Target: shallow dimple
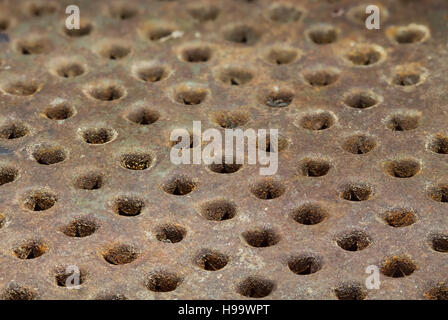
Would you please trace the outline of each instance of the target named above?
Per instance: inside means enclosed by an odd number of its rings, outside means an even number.
[[[336,294],[337,299],[342,300],[364,300],[367,296],[367,290],[363,287],[361,283],[354,281],[348,281],[346,282],[340,283],[334,290],[335,296]]]
[[[248,45],[252,45],[259,41],[260,36],[258,31],[256,31],[253,27],[242,24],[239,25],[235,25],[230,27],[225,28],[223,35],[225,40],[235,43],[239,44]]]
[[[355,202],[368,200],[372,197],[373,193],[372,187],[370,185],[363,183],[349,183],[341,187],[339,194],[341,198],[350,201],[355,201]]]
[[[110,264],[115,265],[119,265],[131,263],[133,261],[139,256],[139,252],[134,246],[125,244],[117,244],[119,245],[114,245],[105,250],[103,254],[103,258]]]
[[[155,271],[151,273],[147,276],[145,284],[147,289],[154,292],[167,292],[174,291],[182,282],[182,278],[178,274],[168,271],[162,270],[160,271]]]
[[[154,158],[151,154],[145,153],[126,153],[121,155],[120,162],[121,166],[124,168],[132,170],[143,170],[147,169],[153,164]]]
[[[338,235],[337,240],[337,242],[338,246],[345,250],[350,251],[357,251],[362,250],[366,248],[370,245],[371,241],[370,237],[364,232],[362,231],[353,231],[349,232]]]
[[[236,213],[236,205],[232,202],[227,200],[219,199],[217,200],[212,200],[205,203],[201,205],[200,211],[202,216],[208,220],[217,221],[221,221],[231,219],[235,217]]]
[[[409,276],[414,272],[417,268],[416,264],[406,255],[397,255],[395,256],[390,256],[385,258],[382,263],[380,270],[384,275],[389,277],[398,278]]]
[[[270,8],[270,9],[268,13],[269,18],[273,21],[275,22],[282,23],[289,23],[298,21],[301,17],[302,17],[303,13],[302,11],[292,6],[282,5],[275,5]]]
[[[365,154],[369,152],[375,148],[376,146],[376,142],[374,138],[370,136],[362,134],[358,134],[346,138],[343,142],[342,146],[344,150],[351,153],[360,155],[361,154]]]
[[[315,203],[306,203],[293,210],[291,215],[294,220],[299,223],[305,225],[314,225],[322,222],[328,215],[327,210],[320,205]]]
[[[322,263],[321,258],[308,254],[301,254],[303,255],[294,256],[289,259],[288,264],[289,269],[294,273],[298,275],[307,275],[315,273],[319,271],[322,267]]]
[[[394,208],[389,210],[388,210],[383,214],[383,218],[385,222],[389,225],[393,227],[404,227],[409,226],[415,223],[417,219],[416,216],[415,212],[413,209],[405,208]]]
[[[392,160],[384,162],[383,164],[386,173],[393,177],[400,178],[408,178],[412,177],[417,174],[418,174],[421,169],[421,166],[419,161],[412,159],[399,159],[397,160]]]
[[[284,185],[280,182],[272,179],[265,179],[257,182],[252,185],[250,189],[251,193],[259,199],[268,200],[274,199],[279,197],[283,195],[286,189]]]
[[[335,124],[336,120],[335,116],[331,113],[327,111],[317,111],[319,112],[308,113],[301,117],[300,122],[301,126],[305,129],[312,130],[323,130],[327,129],[331,127]]]
[[[324,25],[322,26],[314,27],[308,31],[308,36],[310,40],[314,43],[318,45],[323,45],[330,44],[336,41],[338,37],[338,31],[333,27],[328,25]]]
[[[237,292],[243,296],[251,298],[263,298],[267,296],[274,290],[275,284],[273,281],[257,276],[249,276],[239,283],[237,285]]]
[[[280,241],[280,236],[274,230],[265,228],[257,228],[259,229],[254,229],[243,232],[242,236],[248,245],[259,248],[268,247],[275,245]]]

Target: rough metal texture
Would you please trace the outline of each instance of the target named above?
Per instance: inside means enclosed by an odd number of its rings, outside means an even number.
[[[447,167],[448,148],[446,79],[448,2],[444,1],[380,1],[383,12],[380,30],[369,31],[361,24],[363,6],[357,1],[234,1],[10,1],[0,2],[1,119],[0,140],[1,178],[0,283],[2,298],[74,299],[115,298],[142,299],[225,299],[265,296],[269,299],[333,299],[340,298],[403,299],[446,298],[448,234],[447,217],[448,186]],[[234,173],[217,173],[202,165],[180,166],[171,165],[169,134],[175,128],[191,128],[192,120],[201,120],[203,127],[279,128],[283,139],[278,172],[272,181],[258,175],[258,166],[245,165]],[[81,7],[82,29],[69,36],[63,30],[66,5],[75,3]],[[84,280],[79,290],[64,289],[64,267],[77,264]],[[365,290],[366,266],[377,265],[382,270],[380,290]]]

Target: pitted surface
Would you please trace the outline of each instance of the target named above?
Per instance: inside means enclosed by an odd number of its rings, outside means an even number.
[[[273,299],[408,299],[447,298],[448,196],[447,154],[448,150],[446,75],[448,4],[444,1],[375,1],[382,11],[380,30],[368,30],[363,26],[365,5],[357,1],[270,1],[266,0],[188,1],[5,1],[0,2],[0,287],[2,298],[71,299],[243,299],[247,297]],[[170,162],[170,132],[177,128],[192,129],[192,120],[201,120],[203,128],[280,129],[279,168],[274,177],[259,176],[259,165],[227,166],[175,165]],[[81,30],[64,30],[66,5],[78,4],[81,11]],[[82,271],[79,290],[65,289],[65,267],[75,265]],[[364,285],[369,264],[380,268],[381,289],[368,291]]]

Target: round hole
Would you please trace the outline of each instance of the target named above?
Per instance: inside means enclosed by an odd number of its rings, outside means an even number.
[[[429,31],[426,26],[414,24],[409,24],[411,25],[405,26],[393,27],[387,30],[386,32],[393,37],[396,42],[400,44],[409,44],[421,42],[425,41],[429,36]]]
[[[259,41],[260,35],[255,29],[250,26],[246,25],[233,25],[235,26],[228,27],[224,30],[223,35],[224,39],[231,42],[239,44],[252,45]]]
[[[221,127],[227,129],[232,129],[236,128],[241,127],[248,123],[250,116],[248,112],[242,111],[221,111],[214,113],[211,119]]]
[[[266,56],[266,60],[271,63],[276,65],[280,65],[289,64],[293,62],[297,59],[298,55],[297,50],[293,49],[294,48],[280,47],[276,47],[274,48],[270,48],[267,53]]]
[[[48,40],[44,38],[38,37],[31,37],[29,38],[21,39],[16,42],[16,50],[23,55],[34,55],[46,53],[50,50],[50,45]]]
[[[427,148],[431,151],[435,153],[442,154],[448,154],[448,136],[438,133],[430,137],[430,140],[427,146]]]
[[[11,21],[6,17],[0,17],[0,32],[5,32],[10,27],[11,23]]]
[[[273,91],[267,94],[264,99],[264,104],[270,107],[275,108],[281,108],[289,106],[293,100],[294,96],[294,95],[291,91],[283,90],[279,90],[277,91]]]
[[[279,23],[290,23],[298,21],[301,17],[302,17],[303,13],[302,11],[292,6],[282,5],[275,5],[271,7],[269,11],[268,16],[272,21]]]
[[[299,171],[301,175],[308,177],[318,177],[325,176],[329,171],[331,167],[330,163],[327,161],[323,159],[313,158],[305,158],[299,162]]]
[[[367,291],[363,288],[359,282],[353,281],[348,281],[350,282],[345,282],[338,285],[334,290],[335,296],[336,294],[337,299],[342,300],[364,300],[367,296]]]
[[[109,83],[99,83],[94,85],[89,86],[86,92],[91,98],[102,101],[112,101],[117,100],[121,98],[125,95],[125,90],[120,86],[115,84]]]
[[[43,211],[47,210],[51,208],[55,205],[57,201],[57,197],[54,193],[47,191],[33,191],[27,195],[24,199],[23,205],[27,209],[33,211]]]
[[[337,40],[338,36],[338,32],[337,31],[334,27],[330,26],[321,26],[313,28],[312,29],[308,31],[308,36],[311,41],[316,44],[321,45],[329,44],[333,43]]]
[[[345,105],[352,108],[360,109],[364,109],[372,107],[376,105],[380,102],[380,97],[370,91],[359,91],[357,90],[347,95],[344,100]]]
[[[32,259],[37,258],[43,255],[48,250],[48,246],[46,244],[39,240],[26,240],[16,247],[13,251],[16,257],[20,259]]]
[[[75,219],[61,229],[62,232],[66,235],[70,237],[83,238],[91,235],[98,229],[98,225],[93,221],[87,218],[81,217]]]
[[[365,154],[369,152],[375,148],[376,147],[376,143],[375,139],[367,135],[359,134],[348,137],[346,138],[345,138],[342,144],[342,147],[344,150],[353,154]]]
[[[60,104],[58,105],[46,108],[43,113],[46,118],[53,120],[64,120],[69,118],[73,116],[75,112],[73,108],[70,106],[66,104]]]
[[[216,20],[219,14],[220,10],[216,6],[212,5],[200,4],[202,5],[197,5],[191,6],[187,9],[191,16],[195,19],[201,22],[210,21]]]
[[[345,57],[349,61],[356,66],[370,66],[378,63],[383,60],[386,54],[383,48],[376,45],[363,44],[359,44],[346,53]]]
[[[63,30],[64,34],[70,37],[81,37],[89,35],[92,32],[93,28],[92,24],[88,22],[84,21],[81,20],[80,23],[79,29],[68,29],[64,23]]]
[[[309,130],[324,130],[329,128],[335,124],[336,120],[335,116],[331,113],[327,111],[317,111],[319,112],[315,112],[306,114],[301,118],[300,123],[303,128]]]
[[[428,188],[428,196],[435,201],[440,202],[444,202],[442,203],[448,202],[448,184],[437,184],[439,185],[432,186]]]
[[[395,68],[394,73],[390,82],[395,85],[405,87],[410,86],[414,86],[419,84],[423,81],[426,76],[426,71],[421,67],[417,65],[413,64],[408,64],[410,65],[405,65],[399,66]]]
[[[367,184],[361,183],[350,183],[343,186],[339,194],[341,198],[350,201],[363,201],[367,200],[371,198],[373,194],[373,190],[372,187]]]
[[[161,41],[164,39],[166,39],[172,35],[175,30],[172,28],[168,26],[151,26],[146,32],[146,36],[148,40],[153,41]]]
[[[275,285],[273,281],[263,278],[256,276],[250,276],[240,282],[237,286],[237,292],[242,295],[246,297],[253,298],[263,298],[269,295],[274,289]]]
[[[385,222],[389,225],[393,227],[404,227],[409,226],[415,223],[417,219],[414,210],[405,208],[396,208],[388,210],[384,213],[383,218]]]
[[[138,198],[132,197],[124,197],[124,196],[115,200],[114,205],[114,212],[119,215],[122,216],[136,216],[141,214],[145,206],[144,201]]]
[[[386,122],[386,127],[394,131],[404,131],[416,129],[419,126],[421,118],[421,113],[417,111],[402,111],[391,115],[387,117]]]
[[[117,133],[114,129],[108,128],[83,128],[85,129],[80,129],[80,135],[85,142],[89,144],[104,144],[111,141],[115,139],[117,135]]]
[[[26,7],[26,11],[27,11],[29,15],[36,17],[41,17],[43,16],[52,14],[56,12],[57,8],[54,3],[49,3],[45,1],[34,1],[32,2],[28,2]]]
[[[45,144],[38,144],[34,149],[32,155],[36,161],[40,164],[45,165],[50,165],[62,162],[66,159],[67,155],[66,151],[61,147],[57,145]]]
[[[246,69],[239,67],[228,66],[228,67],[223,68],[218,72],[217,76],[218,80],[225,84],[232,86],[239,86],[247,84],[253,79],[253,73]]]
[[[145,285],[150,291],[157,292],[168,292],[173,291],[181,284],[182,280],[180,276],[175,273],[167,271],[155,271],[148,275]]]
[[[3,300],[35,300],[39,297],[37,293],[34,289],[30,288],[17,284],[13,284],[3,291],[1,298]]]
[[[441,283],[425,292],[425,298],[429,300],[448,300],[448,287],[445,283]]]
[[[444,252],[444,253],[448,252],[448,235],[444,234],[436,234],[431,236],[431,243],[433,250],[440,252]]]
[[[209,271],[215,271],[219,270],[223,268],[227,265],[229,261],[229,257],[227,255],[215,250],[203,249],[196,256],[194,260],[195,264],[204,270]]]
[[[0,126],[0,139],[15,139],[23,137],[29,133],[29,129],[23,124],[18,122],[8,122]]]
[[[236,206],[233,202],[221,199],[219,200],[215,200],[204,203],[201,207],[200,212],[202,216],[208,220],[217,221],[222,221],[234,218],[237,211]]]
[[[65,287],[72,288],[79,285],[83,284],[86,280],[87,276],[87,272],[83,269],[79,269],[79,272],[76,272],[77,278],[79,281],[79,283],[74,284],[74,280],[72,277],[75,273],[73,270],[67,267],[63,266],[59,267],[57,267],[54,272],[54,276],[56,285],[59,287]]]
[[[118,244],[120,245],[115,245],[107,249],[103,254],[103,258],[109,263],[115,265],[119,265],[131,263],[133,261],[139,256],[139,252],[134,246],[130,245],[122,244]]]
[[[198,46],[193,46],[185,48],[182,50],[181,55],[182,60],[186,62],[197,63],[202,62],[206,62],[210,60],[212,56],[212,51],[210,47],[202,45],[196,45]]]
[[[370,245],[371,241],[370,238],[365,232],[361,231],[353,231],[346,233],[342,234],[337,237],[337,241],[338,246],[345,250],[350,251],[358,251],[362,250],[366,248]]]
[[[335,69],[331,68],[327,68],[329,69],[323,69],[304,71],[303,76],[306,82],[310,85],[316,87],[323,87],[328,86],[332,84],[338,80],[339,76],[339,71]]]
[[[386,173],[393,177],[400,178],[409,178],[414,176],[419,173],[421,169],[421,165],[418,161],[411,159],[402,159],[398,160],[387,161],[383,163],[384,168]]]
[[[154,157],[152,155],[145,153],[129,153],[125,154],[122,154],[121,157],[120,162],[122,167],[127,169],[134,170],[144,170],[148,168],[152,165],[154,161]]]
[[[63,78],[72,78],[77,77],[85,73],[85,69],[83,65],[77,62],[71,61],[73,62],[66,61],[60,63],[56,65],[53,72],[57,75]]]
[[[234,173],[240,170],[242,166],[241,164],[229,163],[231,164],[224,163],[220,163],[222,164],[212,164],[208,166],[210,170],[216,173],[227,174]]]
[[[198,105],[202,103],[206,98],[208,94],[208,90],[205,88],[197,86],[181,85],[174,89],[174,100],[179,103],[187,106]]]
[[[162,186],[162,188],[166,193],[174,195],[181,196],[191,193],[197,186],[197,183],[187,176],[179,175],[180,176],[175,176],[167,180]]]
[[[317,224],[321,222],[328,216],[328,212],[324,208],[318,204],[310,203],[306,203],[297,208],[292,211],[292,218],[297,222],[304,225],[313,225]]]
[[[137,16],[138,12],[137,8],[131,4],[123,2],[118,3],[114,4],[110,7],[110,14],[113,18],[121,20],[128,20],[133,18]]]
[[[288,264],[289,269],[294,273],[298,275],[307,275],[315,273],[321,269],[322,265],[321,259],[312,255],[302,254],[304,255],[295,256],[289,259]]]
[[[268,247],[275,245],[280,241],[279,235],[274,231],[270,229],[262,228],[258,228],[260,229],[255,229],[243,232],[242,236],[247,243],[248,244],[253,247],[261,248]]]
[[[183,227],[179,225],[173,224],[166,224],[160,226],[156,228],[155,235],[157,240],[162,242],[169,243],[177,243],[183,240],[187,234],[187,230]]]
[[[149,125],[155,123],[160,117],[160,113],[156,111],[146,107],[140,107],[135,109],[134,109],[127,113],[126,118],[128,120],[136,124],[143,125]]]
[[[404,255],[395,256],[387,257],[383,260],[382,265],[380,270],[384,275],[389,277],[398,278],[408,276],[412,274],[417,268],[414,262],[408,257]]]
[[[18,170],[16,168],[9,166],[1,166],[0,169],[0,186],[4,185],[5,184],[10,183],[16,180],[19,174]]]
[[[270,179],[265,179],[260,181],[259,181],[252,185],[250,189],[251,193],[259,199],[268,200],[277,198],[283,195],[286,189],[283,184],[277,181]]]
[[[103,176],[102,174],[95,172],[87,172],[76,177],[74,184],[76,188],[86,190],[96,190],[100,189],[103,185],[104,181]]]
[[[98,52],[99,55],[104,58],[112,60],[117,60],[122,59],[129,55],[131,52],[131,48],[128,46],[124,44],[118,43],[106,43],[101,46]]]
[[[145,82],[149,82],[153,83],[161,81],[167,78],[168,76],[168,72],[167,68],[161,65],[149,64],[148,65],[144,65],[135,68],[135,76],[139,79]]]
[[[32,82],[24,81],[12,81],[14,82],[10,82],[3,86],[3,91],[8,94],[18,96],[30,96],[36,93],[40,90],[40,86],[37,84]]]

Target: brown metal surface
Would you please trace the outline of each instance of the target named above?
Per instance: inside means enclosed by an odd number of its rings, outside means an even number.
[[[137,299],[244,299],[248,296],[270,299],[331,299],[342,298],[397,299],[447,298],[448,226],[447,218],[448,178],[447,82],[446,78],[448,3],[444,1],[375,1],[383,11],[380,30],[367,30],[363,25],[362,3],[355,1],[270,1],[266,0],[188,1],[11,1],[0,2],[0,163],[0,214],[0,290],[3,298],[70,299],[120,298]],[[257,164],[228,168],[171,164],[169,133],[176,128],[191,129],[193,120],[200,120],[204,129],[224,126],[259,129],[278,128],[283,139],[278,171],[274,178],[261,177]],[[64,31],[65,9],[68,4],[80,5],[82,30]],[[64,288],[64,268],[70,264],[80,267],[83,282],[79,291]],[[368,265],[377,265],[382,272],[380,290],[367,290],[364,285]]]

